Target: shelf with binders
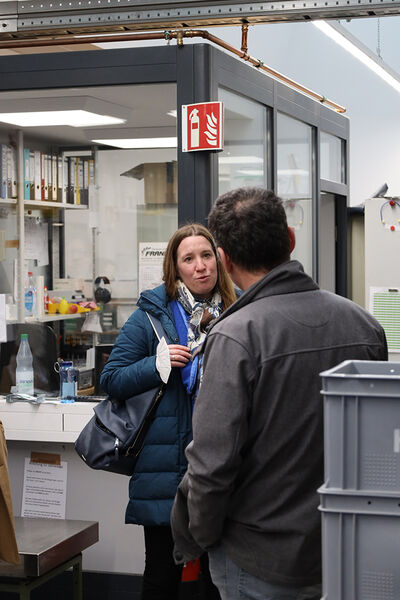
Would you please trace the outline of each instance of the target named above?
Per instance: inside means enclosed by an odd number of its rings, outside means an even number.
[[[87,210],[89,205],[77,204],[71,204],[64,202],[57,202],[41,200],[24,200],[24,206],[27,208],[54,209],[52,208],[65,209],[70,209]]]
[[[23,189],[24,205],[28,207],[39,208],[87,208],[89,201],[89,194],[93,194],[94,182],[94,159],[92,150],[88,149],[73,151],[58,151],[52,154],[23,147],[23,154],[24,176]]]
[[[68,209],[87,210],[89,205],[77,204],[71,204],[64,202],[59,202],[36,200],[24,200],[24,207],[29,208],[51,209],[55,208],[62,209]],[[17,205],[18,201],[16,198],[0,198],[0,206]]]
[[[3,143],[1,139],[0,143],[0,200],[2,204],[14,204],[13,200],[17,199],[17,180],[18,176],[17,171],[17,146],[15,142]]]
[[[0,204],[5,205],[22,203],[29,208],[54,208],[87,207],[89,203],[89,193],[93,193],[94,183],[94,157],[91,149],[72,151],[63,151],[59,149],[47,148],[41,144],[42,150],[27,148],[22,133],[17,142],[0,143]]]

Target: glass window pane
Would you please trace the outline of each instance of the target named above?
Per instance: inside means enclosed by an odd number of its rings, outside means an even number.
[[[95,154],[95,184],[91,192],[88,211],[65,211],[65,273],[67,277],[84,279],[90,291],[95,278],[105,276],[110,280],[112,300],[106,304],[100,317],[103,330],[99,340],[103,343],[113,342],[118,331],[135,307],[136,300],[143,289],[150,288],[161,282],[161,272],[163,249],[178,225],[177,184],[177,148],[131,149],[120,149],[99,145]],[[138,137],[151,138],[161,136],[163,128],[176,128],[176,84],[150,84],[146,86],[125,86],[124,97],[128,96],[135,107],[132,113],[132,125],[140,128]],[[145,252],[154,259],[152,265],[145,257]],[[153,102],[153,98],[162,96],[164,102]]]
[[[322,288],[336,293],[336,230],[335,207],[335,197],[333,194],[321,192],[318,210],[318,228],[319,232],[318,239],[318,284]]]
[[[344,141],[337,137],[321,131],[320,138],[320,158],[321,178],[335,182],[341,183],[345,183],[344,154]]]
[[[266,151],[267,132],[266,117],[266,108],[261,104],[220,87],[219,92],[219,100],[224,103],[224,151],[218,154],[219,174],[219,194],[224,193],[239,186],[267,186]]]
[[[161,283],[162,253],[157,265],[146,264],[146,250],[156,259],[156,253],[165,249],[158,243],[166,243],[177,227],[177,172],[176,149],[160,149],[156,150],[98,150],[97,155],[96,177],[97,176],[95,211],[66,211],[66,276],[71,277],[83,277],[88,283],[97,277],[107,276],[111,283],[112,301],[105,306],[101,317],[104,334],[101,334],[101,341],[106,344],[111,341],[135,307],[136,300],[142,290]],[[156,282],[158,268],[160,279]]]
[[[58,278],[72,278],[87,299],[93,298],[95,278],[107,277],[110,281],[112,299],[100,314],[103,330],[111,330],[114,337],[134,307],[141,289],[153,287],[161,280],[162,248],[177,227],[177,154],[176,141],[173,147],[159,148],[159,142],[153,141],[122,149],[110,138],[126,143],[126,138],[154,138],[167,137],[176,140],[176,83],[49,89],[2,92],[0,97],[12,107],[14,101],[28,102],[27,108],[37,112],[37,107],[57,112],[57,119],[47,119],[44,124],[36,122],[32,115],[29,124],[21,126],[21,136],[16,134],[15,120],[0,121],[0,144],[17,145],[21,139],[23,160],[25,219],[24,272],[32,271],[34,278],[42,275],[51,297],[59,297],[60,286],[71,282],[63,282],[54,287]],[[17,242],[17,221],[12,203],[16,195],[10,178],[11,198],[1,198],[4,194],[0,191],[0,230],[6,230],[6,240]],[[6,261],[0,262],[0,293],[15,294],[13,269],[18,252],[16,245],[7,250]],[[102,122],[94,126],[92,119],[79,126],[71,118],[75,113],[64,114],[69,108],[84,110]],[[142,243],[154,258],[161,257],[157,264],[146,269],[140,254]],[[65,329],[77,339],[82,321],[77,319],[65,322]],[[32,256],[34,234],[40,237],[41,245],[46,251],[38,260]],[[107,312],[112,312],[111,318],[105,319]],[[110,118],[118,122],[109,126]]]
[[[277,160],[278,182],[278,194],[284,201],[289,226],[294,227],[296,236],[296,246],[291,257],[298,259],[303,265],[306,272],[312,275],[313,255],[313,214],[312,191],[312,131],[311,127],[299,121],[282,114],[278,112],[277,121],[277,135],[278,151]]]

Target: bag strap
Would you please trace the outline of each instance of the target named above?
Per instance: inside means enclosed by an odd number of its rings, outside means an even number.
[[[160,320],[155,317],[150,315],[147,311],[145,311],[148,318],[153,329],[158,340],[160,341],[163,336],[167,342],[168,338],[168,337],[164,330],[164,329],[160,321]]]

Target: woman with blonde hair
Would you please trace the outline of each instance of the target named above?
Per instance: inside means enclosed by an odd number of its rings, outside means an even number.
[[[205,340],[207,325],[236,300],[233,285],[222,264],[213,237],[203,225],[194,223],[180,227],[169,240],[163,263],[163,284],[153,289],[142,292],[137,303],[138,307],[122,328],[109,359],[101,375],[101,385],[107,393],[122,400],[152,388],[163,381],[166,385],[165,391],[129,484],[129,500],[125,517],[126,523],[143,525],[146,550],[142,600],[178,600],[182,566],[174,565],[172,554],[173,543],[170,525],[170,513],[177,488],[186,470],[187,464],[184,452],[192,436],[191,419],[192,407],[195,399],[201,365],[195,352]],[[145,312],[159,319],[169,339],[159,343]],[[205,590],[204,599],[211,600],[219,596],[210,579],[210,586]]]

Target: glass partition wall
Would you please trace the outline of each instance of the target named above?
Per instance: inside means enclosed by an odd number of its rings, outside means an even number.
[[[283,199],[289,225],[295,229],[296,245],[291,257],[302,262],[305,272],[313,276],[313,221],[314,217],[312,179],[313,174],[312,155],[312,128],[308,125],[278,112],[277,119],[277,193]]]
[[[236,187],[247,186],[255,186],[268,187],[267,168],[267,108],[261,104],[243,96],[223,88],[219,88],[219,99],[224,105],[224,150],[218,154],[219,180],[219,195]]]
[[[7,160],[0,160],[0,166],[5,173],[18,172],[18,154],[24,157],[22,168],[24,183],[23,197],[18,200],[16,183],[0,187],[0,229],[4,230],[9,241],[5,259],[0,262],[1,293],[7,294],[7,305],[13,305],[26,284],[28,272],[32,272],[34,280],[47,287],[50,298],[66,297],[69,302],[77,290],[81,291],[81,299],[90,299],[94,296],[96,279],[108,280],[107,288],[111,293],[111,300],[103,305],[97,327],[83,325],[84,319],[63,319],[59,338],[64,342],[64,355],[75,355],[92,343],[92,333],[97,332],[96,343],[113,343],[121,327],[134,309],[140,291],[162,283],[162,259],[167,242],[178,225],[178,198],[176,100],[176,83],[104,87],[49,89],[38,91],[0,93],[0,105],[18,105],[25,102],[27,107],[62,102],[64,111],[73,110],[81,101],[102,111],[96,118],[120,121],[112,125],[90,126],[90,120],[78,127],[73,121],[52,125],[50,121],[38,124],[34,121],[40,110],[31,114],[31,120],[21,129],[5,119],[20,119],[19,113],[14,118],[0,112],[0,148]],[[22,270],[18,265],[19,238],[24,240]],[[52,317],[44,311],[35,310],[34,316],[51,322]]]
[[[325,132],[321,131],[320,137],[321,177],[323,179],[338,183],[345,184],[346,182],[345,146],[345,142],[338,137]]]
[[[260,87],[264,82],[258,74],[258,85],[254,87],[247,81],[241,86],[237,77],[227,77],[225,64],[220,71],[224,84],[218,86],[218,99],[224,103],[224,150],[217,155],[217,195],[240,186],[259,186],[273,189],[283,200],[289,225],[295,229],[296,246],[291,256],[302,263],[305,270],[324,288],[346,294],[346,282],[345,215],[348,189],[346,144],[348,136],[348,120],[295,92],[288,87],[275,83],[269,87],[265,83],[264,98],[260,98]]]
[[[9,294],[22,306],[17,296],[23,288],[22,275],[31,270],[42,277],[50,291],[57,279],[79,280],[86,296],[92,297],[95,278],[104,276],[110,280],[112,300],[107,307],[117,306],[110,317],[103,311],[103,332],[110,331],[110,341],[131,311],[143,286],[151,287],[160,276],[160,260],[146,261],[140,251],[157,254],[178,225],[190,221],[205,222],[211,206],[218,194],[242,185],[264,186],[275,190],[284,200],[289,223],[296,231],[297,245],[293,256],[302,262],[306,271],[322,282],[325,265],[330,264],[330,287],[336,287],[337,273],[345,268],[345,251],[340,260],[329,260],[337,250],[338,202],[345,206],[348,193],[347,158],[348,122],[346,118],[207,44],[186,44],[182,47],[145,48],[17,57],[0,58],[0,112],[9,112],[14,103],[28,102],[29,109],[44,110],[47,103],[59,103],[63,110],[94,102],[110,117],[121,120],[116,124],[36,125],[32,121],[21,126],[0,122],[0,143],[20,152],[19,165],[26,154],[28,163],[44,156],[48,172],[41,175],[39,196],[19,177],[18,196],[0,197],[0,226],[6,237],[6,258],[0,262],[1,293]],[[180,107],[185,104],[221,100],[224,104],[224,150],[220,152],[182,152]],[[54,157],[57,161],[57,190],[44,195]],[[37,259],[36,232],[47,231]],[[329,244],[321,245],[320,239],[329,220]],[[162,144],[157,138],[169,139],[169,145]],[[134,147],[127,143],[127,138],[136,140]]]

